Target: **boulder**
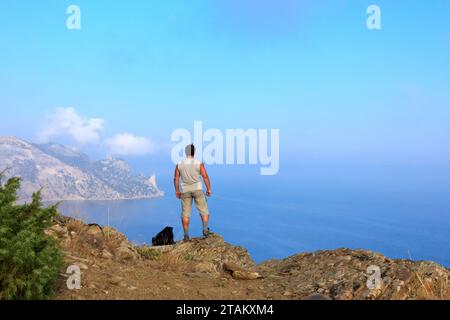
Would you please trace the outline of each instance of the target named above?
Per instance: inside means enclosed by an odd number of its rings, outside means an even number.
[[[107,250],[105,248],[101,253],[101,257],[105,259],[113,259],[114,256]]]
[[[257,266],[257,270],[271,282],[276,287],[283,283],[287,287],[282,289],[292,292],[301,297],[314,297],[314,294],[320,294],[336,300],[365,299],[363,300],[382,299],[440,299],[448,293],[441,288],[447,288],[450,278],[450,271],[436,263],[428,262],[414,262],[406,260],[399,260],[389,259],[380,254],[365,250],[344,249],[318,251],[313,253],[299,254],[280,260],[270,260]],[[367,279],[374,274],[369,272],[374,266],[379,268],[381,273],[379,286],[375,288],[369,288]]]
[[[123,261],[126,260],[138,260],[140,257],[140,255],[134,247],[130,245],[125,242],[122,242],[118,248],[115,251],[116,258]]]
[[[232,276],[234,278],[240,280],[252,280],[261,279],[262,277],[259,273],[251,270],[245,269],[233,263],[228,262],[224,262],[223,267],[224,271],[229,272]]]
[[[206,239],[195,238],[188,242],[179,242],[174,245],[170,251],[167,250],[167,254],[181,257],[193,264],[196,271],[209,273],[220,274],[224,272],[223,264],[226,262],[234,265],[244,270],[254,267],[256,265],[248,253],[244,248],[226,243],[223,238],[216,234],[214,234]],[[238,272],[236,276],[241,276],[244,278],[255,277],[255,275],[238,274],[241,272]]]
[[[87,229],[86,232],[87,234],[96,237],[102,237],[104,236],[104,232],[102,227],[97,224],[90,224],[85,228]]]
[[[126,287],[127,285],[122,277],[118,276],[111,276],[109,279],[109,283],[112,285],[123,287]]]

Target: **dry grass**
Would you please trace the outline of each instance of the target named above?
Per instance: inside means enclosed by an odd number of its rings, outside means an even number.
[[[140,246],[142,247],[137,247],[137,250],[141,256],[148,260],[158,261],[158,260],[161,256],[161,252],[157,250],[147,246]]]
[[[420,284],[416,291],[417,299],[422,300],[450,300],[450,291],[448,278],[443,277],[439,277],[434,279],[427,277],[420,272],[415,271],[415,275]]]
[[[125,240],[124,236],[112,229],[107,227],[102,230],[97,226],[89,226],[78,220],[72,220],[67,223],[67,228],[71,241],[68,241],[65,249],[83,256],[89,255],[95,252],[101,252],[102,250],[106,250],[112,254],[119,247],[121,242]]]
[[[173,252],[161,252],[160,250],[150,247],[146,246],[137,247],[138,252],[146,259],[154,262],[154,266],[159,269],[162,270],[182,272],[193,272],[195,268],[195,263],[190,256],[184,256],[172,253]]]
[[[68,221],[66,226],[70,234],[72,232],[79,233],[86,228],[86,224],[82,221],[73,219]]]
[[[195,267],[194,269],[195,264],[190,261],[186,260],[185,257],[180,256],[169,253],[164,253],[166,254],[162,254],[159,260],[162,270],[178,271],[183,272],[190,272],[194,271]]]

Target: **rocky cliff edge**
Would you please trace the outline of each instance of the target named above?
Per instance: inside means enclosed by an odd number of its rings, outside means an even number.
[[[207,239],[194,239],[189,242],[179,242],[174,245],[158,247],[135,246],[123,235],[112,228],[86,224],[73,219],[60,217],[57,223],[46,232],[59,240],[64,251],[66,264],[62,274],[56,299],[187,299],[191,300],[218,299],[334,299],[340,300],[359,299],[393,299],[397,300],[418,299],[450,299],[450,270],[433,262],[390,259],[380,254],[365,250],[338,249],[299,254],[280,260],[271,260],[256,265],[245,248],[228,244],[221,236],[215,235]],[[81,272],[81,289],[69,290],[66,283],[69,276],[65,271],[68,265],[79,265]]]

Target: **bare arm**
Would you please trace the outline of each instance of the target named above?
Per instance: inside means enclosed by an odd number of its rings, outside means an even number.
[[[203,163],[202,162],[200,169],[201,176],[202,176],[205,183],[207,189],[206,194],[207,196],[211,196],[211,189],[210,180],[205,167]]]
[[[177,198],[181,198],[181,194],[179,186],[180,173],[177,165],[175,169],[174,176],[174,184],[176,196]]]

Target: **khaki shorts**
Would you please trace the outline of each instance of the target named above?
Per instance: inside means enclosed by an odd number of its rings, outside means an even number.
[[[181,197],[182,217],[186,217],[189,218],[191,214],[192,206],[192,199],[194,199],[197,209],[200,215],[203,216],[209,215],[209,214],[206,197],[202,189],[201,190],[195,191],[190,192],[182,193]]]

